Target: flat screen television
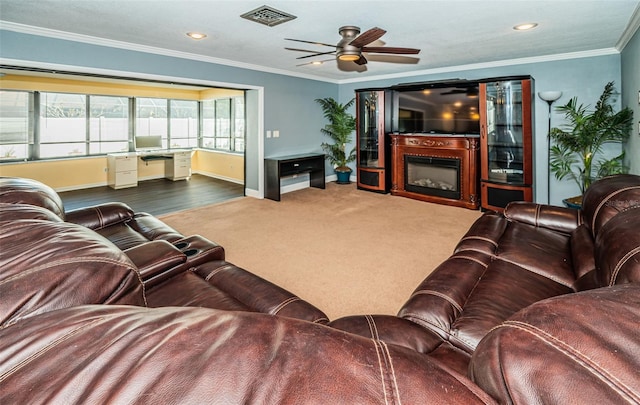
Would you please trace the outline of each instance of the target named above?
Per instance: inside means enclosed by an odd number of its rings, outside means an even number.
[[[400,89],[395,91],[394,98],[394,114],[392,128],[393,132],[404,133],[451,134],[480,134],[479,111],[479,87],[477,83],[464,83],[451,85],[431,86],[424,88]]]

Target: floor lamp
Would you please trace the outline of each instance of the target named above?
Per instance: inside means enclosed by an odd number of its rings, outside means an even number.
[[[552,104],[562,96],[562,91],[541,91],[543,92],[538,92],[538,96],[543,100],[548,103],[548,123],[547,144],[548,158],[547,165],[548,163],[547,196],[547,204],[550,204],[550,184],[551,180],[550,177],[550,142],[551,120],[551,114]]]

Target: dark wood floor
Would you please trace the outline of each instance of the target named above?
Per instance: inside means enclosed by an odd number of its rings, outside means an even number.
[[[136,212],[145,212],[156,215],[179,211],[220,202],[230,199],[244,196],[244,186],[239,184],[194,174],[189,180],[173,181],[166,179],[160,179],[148,180],[139,182],[137,187],[115,190],[107,186],[59,193],[66,211],[107,202],[117,201],[126,203]]]

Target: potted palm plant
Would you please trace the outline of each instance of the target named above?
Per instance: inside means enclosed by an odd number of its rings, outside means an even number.
[[[579,104],[576,97],[569,100],[567,104],[556,107],[557,111],[564,113],[567,123],[560,128],[551,128],[550,137],[554,144],[550,151],[550,167],[557,180],[571,179],[579,186],[582,195],[593,181],[606,176],[625,172],[629,169],[623,165],[624,153],[611,158],[603,158],[603,145],[610,143],[621,143],[628,139],[632,127],[633,111],[627,107],[615,113],[610,101],[614,91],[614,82],[608,82],[593,111],[589,110],[589,106]],[[566,205],[579,207],[581,203],[581,196],[565,200]]]
[[[330,137],[333,143],[329,143],[323,142],[321,145],[326,155],[327,160],[334,166],[338,184],[349,184],[352,169],[346,165],[356,159],[356,153],[354,148],[347,152],[347,146],[352,140],[351,136],[356,126],[356,121],[352,114],[347,111],[354,103],[356,99],[352,99],[343,105],[332,98],[323,98],[314,100],[321,105],[325,118],[330,122],[320,129],[322,133]]]

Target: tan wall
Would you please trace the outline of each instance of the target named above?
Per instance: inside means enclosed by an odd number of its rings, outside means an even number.
[[[192,158],[192,171],[215,177],[217,177],[242,184],[244,184],[244,156],[242,155],[213,151],[203,150],[199,150]]]
[[[104,185],[107,184],[107,158],[102,156],[100,157],[55,160],[31,162],[24,162],[12,164],[4,164],[0,165],[0,175],[10,177],[22,177],[34,179],[48,185],[58,191],[60,191]]]
[[[0,176],[32,178],[48,185],[58,191],[72,190],[107,185],[107,160],[104,156],[96,157],[13,163],[0,164]],[[220,152],[197,150],[192,154],[192,171],[206,175],[244,184],[244,156]],[[138,178],[141,180],[164,177],[164,161],[160,160],[145,162],[138,160]]]

